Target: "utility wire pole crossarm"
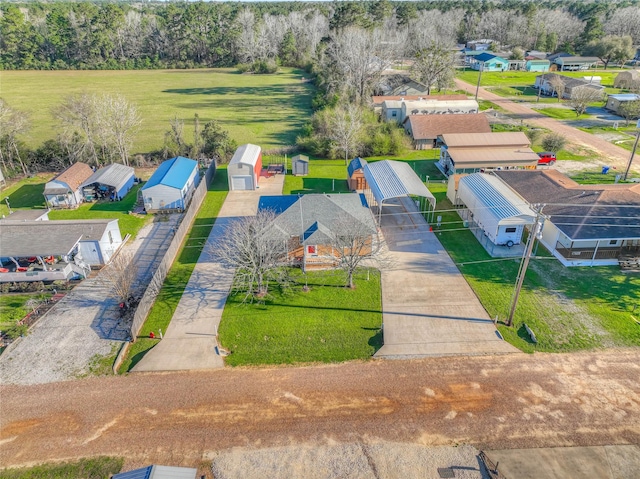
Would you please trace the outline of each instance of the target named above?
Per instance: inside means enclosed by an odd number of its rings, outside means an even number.
[[[532,227],[526,246],[516,281],[516,285],[508,318],[507,319],[507,326],[511,326],[513,324],[513,320],[517,306],[519,297],[527,270],[528,266],[536,239],[541,232],[543,223],[542,210],[546,205],[542,204],[535,205],[536,214],[535,221]]]

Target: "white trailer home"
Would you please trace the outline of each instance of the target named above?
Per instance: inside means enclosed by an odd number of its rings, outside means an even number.
[[[520,244],[525,226],[534,224],[536,215],[525,200],[521,198],[498,178],[490,174],[474,173],[460,178],[458,189],[458,199],[469,209],[465,219],[482,230],[487,237],[496,245],[509,247]]]

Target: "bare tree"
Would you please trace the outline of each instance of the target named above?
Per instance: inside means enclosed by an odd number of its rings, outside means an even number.
[[[595,102],[602,100],[602,94],[600,91],[586,87],[582,87],[577,89],[572,90],[571,96],[567,103],[573,108],[576,113],[576,116],[579,116],[585,112],[589,104]]]
[[[549,85],[551,86],[552,90],[552,96],[554,92],[557,96],[559,103],[564,96],[566,89],[565,84],[561,76],[557,75],[553,75],[549,81]]]
[[[236,38],[236,47],[240,61],[247,62],[251,62],[255,59],[256,53],[256,32],[255,34],[256,24],[255,17],[253,13],[248,7],[239,12],[236,18],[236,23],[239,33]]]
[[[121,251],[113,257],[110,263],[101,270],[100,277],[103,283],[111,287],[111,292],[113,296],[117,298],[119,302],[129,305],[129,300],[136,290],[137,285],[138,267],[132,255],[123,251]]]
[[[270,234],[269,229],[276,216],[272,211],[259,211],[256,215],[233,220],[229,224],[220,240],[210,246],[209,253],[214,258],[229,268],[235,270],[234,290],[245,294],[245,301],[263,297],[267,294],[269,281],[279,281],[283,276],[284,272],[283,268],[287,261],[287,244],[279,234]]]
[[[83,157],[88,163],[99,164],[98,153],[96,145],[100,136],[97,115],[95,96],[85,92],[85,93],[71,95],[66,97],[61,104],[51,111],[53,116],[60,121],[61,126],[65,136],[70,137],[75,135],[79,139],[81,139]]]
[[[348,27],[333,34],[327,50],[327,60],[323,66],[328,71],[324,74],[328,77],[329,90],[344,92],[353,97],[357,103],[362,103],[367,100],[373,89],[378,83],[383,72],[392,65],[393,61],[402,45],[402,41],[398,39],[395,32],[389,32],[378,28],[370,31],[355,27]]]
[[[121,162],[125,165],[129,166],[129,153],[133,144],[133,138],[141,123],[141,118],[134,105],[130,104],[122,95],[103,95],[97,99],[97,106],[99,113],[98,117],[107,147],[112,145],[116,152]]]
[[[357,269],[362,266],[374,267],[380,270],[390,268],[392,261],[382,235],[377,230],[373,221],[368,225],[362,222],[346,216],[338,220],[330,235],[330,245],[338,266],[345,274],[346,287],[354,288],[353,278]]]
[[[345,166],[348,162],[349,152],[353,153],[359,149],[363,127],[363,117],[361,107],[350,103],[346,105],[337,107],[327,112],[328,126],[328,137],[336,144],[338,149],[344,152]]]
[[[427,94],[431,94],[431,88],[442,83],[447,84],[442,79],[449,79],[453,77],[454,63],[454,54],[452,49],[448,45],[433,41],[428,47],[418,50],[415,55],[412,72],[416,79],[422,83],[427,87]]]
[[[635,100],[622,103],[618,109],[617,113],[624,118],[626,122],[626,126],[628,126],[630,121],[631,120],[640,118],[640,100]]]
[[[628,35],[632,38],[635,45],[640,44],[640,6],[629,6],[629,7],[618,9],[614,11],[604,24],[604,32],[610,35],[624,36]]]
[[[28,175],[28,170],[20,154],[18,137],[28,131],[29,127],[28,114],[12,108],[0,97],[0,162],[6,173],[8,167],[13,170],[15,166],[14,160],[16,159],[24,175]]]

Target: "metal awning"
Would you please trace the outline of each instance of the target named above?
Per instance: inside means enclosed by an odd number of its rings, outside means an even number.
[[[407,163],[389,160],[385,160],[366,164],[363,169],[364,175],[374,197],[377,202],[381,204],[386,200],[406,196],[417,196],[427,198],[432,207],[435,207],[436,199],[427,188],[418,176]]]

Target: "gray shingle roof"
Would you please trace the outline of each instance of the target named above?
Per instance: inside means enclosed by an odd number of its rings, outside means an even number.
[[[372,215],[362,195],[354,193],[352,194],[341,194],[333,195],[311,194],[300,196],[293,202],[291,196],[271,197],[261,198],[260,209],[271,209],[277,213],[279,209],[276,205],[278,199],[287,206],[283,212],[276,217],[272,225],[273,234],[281,235],[284,239],[294,236],[301,236],[304,244],[325,244],[333,233],[337,233],[336,229],[343,229],[351,224],[359,231],[364,229],[372,234],[376,233],[377,229]]]

